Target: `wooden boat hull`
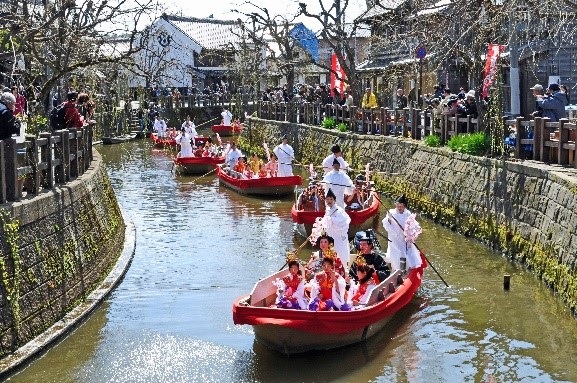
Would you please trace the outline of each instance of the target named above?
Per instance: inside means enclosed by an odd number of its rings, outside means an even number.
[[[135,137],[138,137],[134,134],[130,134],[132,135],[119,136],[111,137],[102,137],[102,144],[105,145],[109,145],[118,144],[131,141],[137,138]]]
[[[399,280],[400,270],[396,271],[375,289],[373,304],[357,310],[349,311],[325,311],[321,312],[285,309],[270,307],[276,295],[272,281],[285,275],[286,271],[276,273],[258,282],[250,295],[237,299],[233,305],[233,320],[235,324],[253,325],[256,340],[274,350],[287,355],[326,350],[348,346],[365,341],[377,333],[393,318],[396,313],[410,302],[421,284],[426,261],[421,253],[422,266],[412,270]]]
[[[151,141],[153,142],[153,146],[157,148],[176,148],[177,144],[176,145],[176,140],[173,138],[162,138],[158,137],[156,133],[152,133],[150,136]]]
[[[187,175],[200,174],[204,174],[214,170],[217,165],[224,163],[225,159],[224,157],[179,157],[174,160],[175,168],[178,173]]]
[[[177,148],[177,144],[175,138],[159,138],[156,133],[151,133],[150,138],[153,143],[153,146],[157,148]],[[197,145],[201,143],[203,144],[207,141],[208,137],[202,136],[195,137],[195,142]]]
[[[350,238],[354,237],[355,233],[359,231],[374,228],[375,224],[378,224],[380,202],[377,193],[373,191],[369,197],[369,203],[367,208],[360,210],[351,210],[345,209],[351,219],[348,232],[349,239]],[[307,237],[311,234],[312,228],[316,218],[324,216],[324,211],[310,211],[300,210],[296,208],[296,204],[293,204],[291,211],[292,221],[296,223],[297,232],[302,236]]]
[[[213,125],[211,128],[212,132],[217,133],[221,136],[224,137],[232,136],[233,135],[242,133],[244,127],[240,126],[233,126],[217,125]]]
[[[230,176],[220,165],[217,169],[217,173],[220,185],[227,187],[241,194],[265,196],[282,196],[291,194],[294,192],[295,186],[300,186],[302,182],[302,178],[299,176],[281,177],[275,177],[259,179],[241,179]]]
[[[316,351],[323,351],[351,346],[369,339],[379,331],[391,320],[392,316],[381,319],[377,322],[366,327],[366,333],[364,328],[357,329],[345,334],[314,334],[291,329],[275,325],[263,325],[253,326],[253,331],[258,342],[273,350],[286,355],[301,354]]]

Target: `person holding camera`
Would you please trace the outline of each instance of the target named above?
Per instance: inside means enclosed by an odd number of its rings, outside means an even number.
[[[566,117],[566,113],[565,109],[566,99],[565,94],[561,92],[560,85],[553,83],[549,85],[547,90],[548,96],[540,95],[536,96],[537,100],[536,101],[539,107],[541,107],[543,111],[542,116],[550,118],[550,122],[556,122],[561,119]]]

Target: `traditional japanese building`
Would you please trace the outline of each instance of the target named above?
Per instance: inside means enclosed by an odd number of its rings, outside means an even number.
[[[197,18],[167,15],[165,14],[151,24],[144,33],[142,37],[143,49],[134,56],[134,75],[130,81],[131,87],[142,86],[150,87],[156,85],[160,87],[181,88],[196,88],[200,90],[207,86],[228,86],[233,63],[243,37],[242,23],[238,21],[228,21],[209,18]]]

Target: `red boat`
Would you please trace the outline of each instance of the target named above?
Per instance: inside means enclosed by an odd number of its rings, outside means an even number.
[[[230,173],[228,169],[223,169],[223,166],[217,166],[217,173],[220,184],[236,191],[241,194],[271,196],[280,196],[293,193],[296,186],[300,186],[302,182],[302,178],[299,176],[279,177],[257,178],[249,179],[237,178],[241,176],[237,172],[231,171]]]
[[[356,232],[368,229],[373,228],[376,220],[378,220],[380,203],[378,195],[375,191],[371,191],[369,196],[363,205],[363,209],[355,210],[347,208],[345,210],[351,219],[348,232],[349,238],[352,238]],[[323,217],[325,206],[320,206],[320,211],[315,211],[313,207],[302,203],[302,192],[297,199],[297,203],[292,205],[291,214],[293,222],[297,223],[297,231],[302,235],[308,237],[311,233],[312,227],[317,217]]]
[[[244,128],[242,125],[232,125],[228,126],[222,125],[213,125],[211,129],[214,133],[218,133],[219,135],[224,137],[242,133],[242,132]]]
[[[162,138],[158,137],[157,133],[152,133],[150,136],[151,141],[153,142],[153,146],[159,148],[176,148],[176,142],[174,137],[168,137]]]
[[[217,165],[224,163],[226,157],[178,157],[174,159],[175,168],[178,173],[187,175],[192,174],[204,174],[214,170]]]
[[[257,282],[250,295],[239,298],[233,303],[233,320],[236,325],[252,325],[257,341],[274,350],[287,355],[343,347],[364,341],[374,335],[386,325],[393,315],[409,303],[421,284],[426,261],[421,252],[422,266],[411,270],[405,276],[401,270],[397,270],[375,288],[372,292],[367,305],[363,308],[350,311],[312,311],[277,308],[274,304],[276,297],[276,287],[272,282],[287,275],[287,270],[278,272]]]
[[[171,137],[161,138],[157,136],[157,133],[151,133],[149,138],[153,141],[153,146],[159,148],[176,148],[177,144],[175,138],[176,137]],[[208,137],[200,136],[195,136],[195,143],[198,144],[202,143],[203,145],[207,141]]]

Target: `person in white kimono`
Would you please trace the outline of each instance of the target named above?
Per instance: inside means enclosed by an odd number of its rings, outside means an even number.
[[[331,171],[334,160],[337,159],[340,164],[340,170],[346,173],[347,169],[349,168],[349,164],[345,161],[342,155],[341,149],[339,145],[335,144],[331,149],[332,154],[328,155],[323,161],[322,164],[323,170],[325,175]]]
[[[222,125],[227,126],[231,126],[232,118],[233,117],[231,113],[228,109],[224,108],[223,107],[223,112],[221,113],[222,119]]]
[[[292,147],[288,143],[288,138],[285,134],[282,138],[281,144],[280,144],[273,149],[274,154],[278,157],[278,177],[284,177],[293,176],[292,167],[291,163],[294,159],[294,151]]]
[[[384,227],[388,234],[388,247],[385,260],[392,265],[392,270],[401,269],[401,259],[406,259],[406,268],[415,268],[421,266],[421,260],[420,253],[414,244],[405,234],[405,230],[407,225],[407,221],[412,214],[407,208],[408,200],[403,194],[395,200],[395,208],[388,211],[387,215],[382,222]],[[417,228],[420,232],[420,227],[417,221],[412,219],[413,230]]]
[[[183,122],[182,127],[185,131],[185,133],[189,135],[189,137],[193,138],[198,136],[195,125],[193,121],[191,121],[190,116],[187,116],[186,120],[187,121]]]
[[[177,156],[178,157],[194,157],[190,136],[186,133],[184,129],[182,129],[175,139],[176,143],[181,146],[180,147],[180,151]]]
[[[334,159],[332,164],[333,169],[323,177],[323,186],[325,190],[325,194],[330,188],[336,197],[336,204],[342,208],[345,209],[345,204],[344,200],[345,194],[352,194],[353,189],[354,185],[352,181],[348,175],[340,171],[340,163],[338,159]]]
[[[155,118],[153,129],[157,132],[157,136],[160,138],[165,138],[166,136],[167,126],[165,121],[158,116],[160,115],[156,115]]]
[[[323,218],[326,229],[326,234],[334,239],[334,249],[339,257],[343,265],[348,269],[350,257],[350,250],[348,236],[348,230],[351,219],[344,209],[337,205],[335,195],[331,189],[329,189],[326,194],[325,199],[326,208],[324,217]]]
[[[232,170],[237,163],[239,159],[239,158],[243,156],[242,152],[238,149],[235,142],[230,143],[230,149],[227,154],[226,157],[226,162],[228,165],[230,170]]]

